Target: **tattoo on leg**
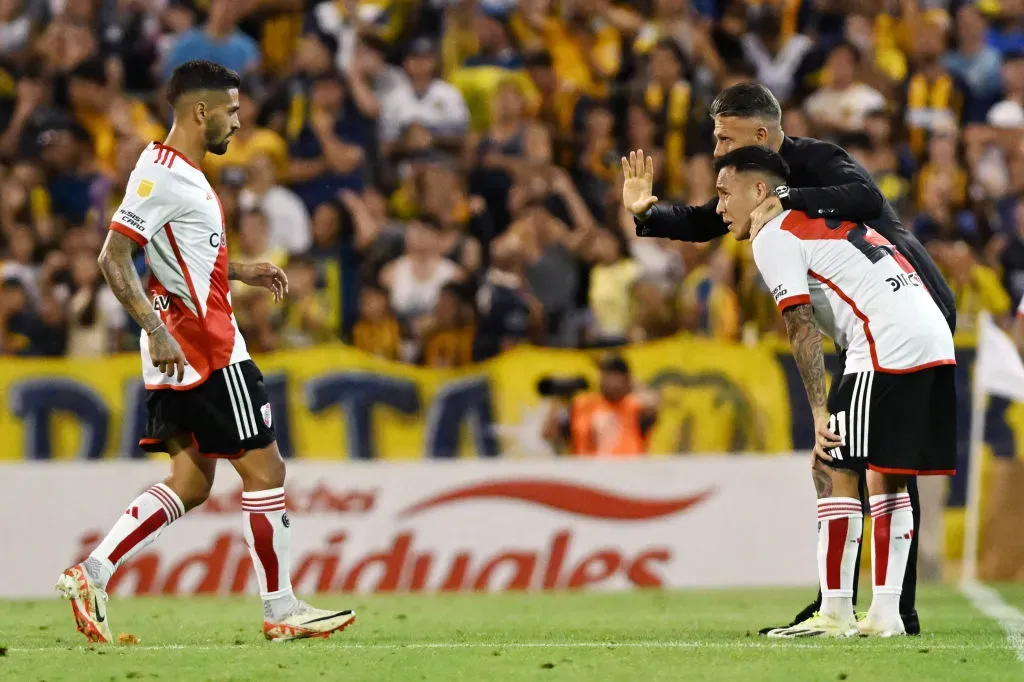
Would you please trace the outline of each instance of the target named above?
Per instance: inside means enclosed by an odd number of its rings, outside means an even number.
[[[818,499],[832,497],[833,485],[830,473],[816,462],[812,470],[812,478],[815,488]]]

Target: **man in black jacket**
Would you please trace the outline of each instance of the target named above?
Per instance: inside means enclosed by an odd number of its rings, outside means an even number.
[[[711,105],[716,143],[714,154],[717,158],[739,147],[753,145],[765,146],[779,152],[790,166],[790,186],[781,186],[751,216],[753,238],[764,225],[786,209],[801,210],[812,216],[867,223],[897,248],[915,268],[953,331],[956,312],[953,294],[936,265],[917,238],[902,226],[897,215],[867,171],[838,146],[814,139],[786,137],[781,126],[781,107],[768,88],[756,83],[742,83],[722,91]],[[639,150],[622,159],[624,174],[623,203],[635,217],[637,236],[696,242],[706,242],[727,234],[727,227],[716,212],[717,198],[701,206],[659,205],[653,194],[653,162]],[[908,634],[919,634],[920,626],[915,606],[916,594],[918,535],[914,532],[901,598],[900,611]],[[910,478],[908,488],[913,506],[915,530],[920,528],[920,507],[916,479]],[[795,617],[793,624],[803,621],[820,607],[820,591],[816,600]],[[862,502],[866,496],[866,486],[861,481]],[[844,368],[840,365],[836,376],[842,376]],[[764,628],[760,634],[765,634],[773,628]],[[837,380],[832,383],[834,389],[841,383]]]

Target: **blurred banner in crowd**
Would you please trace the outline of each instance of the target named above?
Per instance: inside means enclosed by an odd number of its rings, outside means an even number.
[[[596,390],[598,374],[593,355],[577,350],[522,348],[460,371],[427,369],[381,360],[340,344],[258,357],[273,407],[273,422],[285,456],[322,459],[395,459],[544,454],[539,434],[543,400],[536,389],[540,378],[585,376]],[[674,339],[628,349],[625,353],[636,379],[663,391],[664,404],[652,437],[651,452],[777,452],[791,450],[789,400],[783,367],[768,350],[719,345],[710,341]],[[139,359],[130,356],[81,360],[22,360],[0,363],[0,381],[8,394],[0,414],[0,440],[21,446],[7,450],[0,458],[63,459],[143,456],[136,446],[145,422],[145,393],[139,377]]]
[[[539,434],[546,403],[536,389],[541,378],[584,376],[596,390],[598,373],[595,352],[522,347],[484,363],[458,370],[426,369],[382,360],[339,344],[258,357],[274,407],[273,422],[286,457],[323,460],[479,457],[541,457],[552,454]],[[661,390],[663,402],[651,441],[651,456],[697,453],[776,453],[811,449],[812,420],[797,369],[788,349],[766,345],[749,347],[681,337],[627,348],[623,351],[637,381]],[[9,446],[0,453],[0,459],[58,459],[145,458],[136,445],[145,421],[145,393],[139,378],[139,360],[134,355],[85,360],[21,360],[0,362],[0,379],[5,398],[0,405],[0,439]],[[986,457],[1013,460],[1024,437],[1024,405],[992,396],[985,411]],[[970,380],[975,354],[970,348],[958,350],[961,455],[959,469],[950,486],[949,505],[962,507],[966,491]]]
[[[810,584],[814,582],[814,493],[807,481],[807,458],[742,456],[632,461],[486,461],[379,463],[292,462],[286,487],[293,534],[291,551],[293,583],[297,592],[488,591],[570,589],[617,590],[626,589]],[[0,597],[40,597],[50,594],[58,571],[86,554],[129,499],[165,473],[161,462],[119,462],[5,463],[0,470],[9,491],[5,501],[20,513],[0,515],[0,532],[7,554],[21,558],[6,567]],[[241,487],[224,463],[210,500],[167,529],[162,538],[120,569],[109,586],[113,594],[254,594],[256,586],[240,527]],[[38,494],[45,490],[47,499],[61,499],[59,511]]]

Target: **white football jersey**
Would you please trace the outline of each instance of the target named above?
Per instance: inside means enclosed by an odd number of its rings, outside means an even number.
[[[921,280],[908,261],[879,233],[867,226],[848,222],[812,218],[800,211],[786,211],[768,223],[753,241],[753,253],[756,263],[780,310],[799,304],[811,304],[815,320],[822,332],[847,351],[845,370],[847,374],[868,371],[904,373],[955,362],[953,339],[947,323]]]
[[[148,389],[166,388],[185,389],[200,385],[214,371],[249,358],[244,340],[238,329],[232,308],[228,282],[228,258],[223,210],[218,197],[203,172],[173,148],[153,142],[142,153],[129,179],[124,199],[114,216],[110,228],[131,238],[144,248],[150,271],[147,287],[154,308],[181,347],[189,363],[182,383],[153,367],[149,354],[147,333],[143,332],[140,341],[145,384]]]

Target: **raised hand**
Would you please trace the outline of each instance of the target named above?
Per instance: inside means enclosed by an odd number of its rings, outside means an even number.
[[[659,199],[653,195],[654,169],[653,158],[649,156],[645,157],[643,150],[637,150],[630,153],[629,158],[622,157],[621,160],[624,179],[623,183],[622,196],[624,207],[631,213],[638,216],[643,214],[653,206]]]

